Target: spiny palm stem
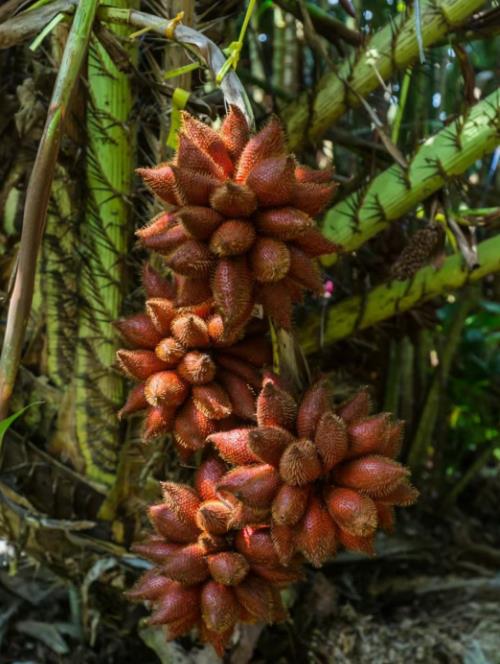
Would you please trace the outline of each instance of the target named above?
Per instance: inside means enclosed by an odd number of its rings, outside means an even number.
[[[410,160],[407,169],[395,164],[374,178],[365,190],[355,192],[331,208],[326,214],[323,225],[323,231],[326,236],[342,246],[344,252],[352,252],[408,212],[454,177],[463,174],[474,162],[493,150],[500,142],[500,90],[496,90],[485,99],[472,107],[466,116],[459,117],[456,121],[425,141]],[[324,262],[330,265],[336,262],[338,255],[331,255]]]

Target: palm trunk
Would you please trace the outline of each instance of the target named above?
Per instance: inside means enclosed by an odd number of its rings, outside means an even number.
[[[130,236],[130,199],[134,166],[135,130],[131,120],[133,101],[130,79],[126,74],[119,71],[101,44],[94,39],[89,52],[88,71],[89,96],[87,110],[88,147],[86,168],[88,193],[85,218],[82,228],[82,271],[80,283],[80,314],[76,363],[76,429],[78,442],[86,463],[86,476],[109,487],[114,482],[121,439],[116,412],[123,398],[123,380],[112,369],[118,343],[111,324],[121,313],[125,274],[125,259]],[[118,36],[128,34],[128,27],[119,26],[112,28]],[[119,6],[128,8],[130,3],[120,0]]]

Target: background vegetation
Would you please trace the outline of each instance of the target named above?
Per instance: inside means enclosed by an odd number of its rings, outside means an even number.
[[[255,1],[246,33],[240,34],[249,5],[232,0],[154,0],[101,3],[91,0],[8,0],[0,6],[0,276],[4,343],[0,365],[1,410],[0,435],[0,604],[0,661],[80,662],[207,661],[214,655],[188,641],[166,647],[156,633],[140,624],[141,609],[128,607],[120,597],[143,564],[126,549],[143,524],[144,505],[156,498],[160,479],[189,477],[190,469],[179,464],[168,439],[141,447],[137,420],[121,425],[115,415],[126,387],[113,366],[117,338],[110,321],[141,307],[140,268],[145,256],[134,240],[134,231],[156,212],[156,204],[133,176],[134,167],[164,161],[172,152],[181,107],[209,122],[223,114],[224,96],[197,50],[164,38],[168,20],[184,10],[183,23],[201,32],[232,56],[259,125],[273,112],[282,117],[293,150],[310,166],[336,166],[337,194],[322,223],[327,236],[343,245],[345,253],[325,259],[325,296],[309,299],[296,315],[297,333],[312,370],[331,373],[340,400],[365,383],[372,385],[376,404],[407,420],[403,458],[411,466],[423,498],[400,519],[396,536],[380,538],[377,559],[342,555],[321,573],[314,573],[288,599],[293,622],[269,628],[243,630],[229,658],[238,664],[248,661],[376,662],[498,662],[499,541],[500,379],[500,94],[498,87],[500,11],[497,4],[476,0],[273,0]]]

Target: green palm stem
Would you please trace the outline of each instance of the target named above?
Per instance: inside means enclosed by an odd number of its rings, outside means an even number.
[[[312,94],[307,90],[297,100],[284,109],[282,116],[285,121],[290,148],[294,150],[307,140],[317,141],[346,110],[359,105],[361,97],[365,97],[393,75],[396,71],[407,68],[419,59],[419,48],[415,28],[415,15],[411,14],[399,17],[379,30],[368,42],[343,61],[337,70],[328,72],[321,78]],[[444,36],[458,27],[484,4],[485,0],[437,0],[426,4],[422,11],[422,40],[426,48],[440,41]]]
[[[446,385],[453,360],[461,340],[462,331],[467,317],[475,301],[475,292],[472,288],[467,290],[460,299],[449,329],[447,330],[445,344],[439,356],[439,364],[432,379],[426,398],[423,409],[419,417],[419,423],[408,452],[407,461],[413,472],[418,473],[424,463],[429,447],[433,440],[433,435],[441,406],[442,398],[446,393]]]
[[[111,323],[120,317],[124,287],[126,254],[131,235],[130,218],[130,200],[135,162],[135,127],[131,120],[133,96],[129,77],[118,70],[102,45],[94,37],[89,50],[87,124],[88,142],[86,166],[87,188],[87,202],[81,234],[82,267],[79,288],[80,312],[76,358],[75,387],[76,437],[86,465],[85,473],[88,478],[105,486],[111,486],[115,480],[121,439],[121,433],[116,413],[123,399],[124,381],[112,368],[119,343]],[[112,27],[116,36],[126,36],[131,31],[125,26]],[[120,0],[121,7],[128,8],[131,4],[126,0]]]
[[[84,59],[97,6],[97,0],[89,0],[80,3],[77,7],[53,91],[46,122],[30,177],[27,189],[16,275],[10,299],[5,333],[0,362],[0,420],[6,417],[21,357],[25,331],[31,308],[36,270],[37,257],[43,235],[52,182],[61,140],[64,117]]]
[[[323,223],[323,234],[343,246],[343,252],[352,252],[412,209],[420,202],[439,189],[455,176],[463,174],[474,162],[493,150],[500,144],[500,89],[496,91],[471,108],[468,114],[459,118],[423,143],[409,162],[407,170],[395,164],[375,177],[364,191],[355,192],[328,210]],[[324,262],[331,265],[337,261],[337,254],[326,258]]]
[[[419,269],[412,278],[404,281],[392,281],[379,285],[364,295],[350,297],[330,307],[326,317],[323,343],[327,345],[348,337],[360,331],[436,297],[460,288],[470,282],[476,282],[487,275],[500,271],[500,234],[478,244],[478,259],[479,267],[471,272],[467,270],[462,255],[455,254],[447,258],[440,269],[429,266]],[[308,354],[319,351],[320,322],[317,316],[312,316],[301,328],[299,338],[304,352]]]

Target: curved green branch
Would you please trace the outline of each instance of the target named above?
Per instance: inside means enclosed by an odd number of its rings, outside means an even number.
[[[500,144],[500,90],[497,90],[472,108],[466,117],[460,118],[424,142],[410,161],[407,170],[395,164],[372,180],[366,190],[352,194],[329,210],[324,218],[323,231],[326,236],[342,246],[344,252],[352,252],[413,208],[421,201],[441,188],[447,180],[462,174],[476,161]],[[323,262],[329,264],[336,262],[338,256],[332,255]]]
[[[479,244],[478,249],[478,257],[479,267],[471,272],[467,270],[461,255],[456,254],[446,259],[442,267],[438,270],[431,266],[420,269],[412,279],[404,281],[392,281],[378,286],[364,296],[356,296],[348,298],[330,307],[326,316],[324,336],[324,344],[330,344],[347,337],[358,331],[362,330],[442,294],[457,289],[470,282],[475,282],[489,274],[500,271],[500,234]],[[319,316],[311,316],[309,323],[302,326],[299,336],[304,352],[311,353],[319,350],[320,324]]]
[[[348,57],[337,70],[326,74],[321,78],[312,94],[306,92],[284,109],[282,116],[286,125],[290,149],[295,149],[308,138],[314,141],[321,137],[328,129],[348,108],[358,106],[360,99],[379,87],[382,81],[390,78],[395,71],[404,69],[415,62],[420,55],[415,26],[415,16],[411,13],[406,16],[402,16],[375,33],[365,46]],[[426,3],[421,20],[423,46],[428,47],[438,42],[448,33],[458,27],[484,4],[485,0],[440,0]]]

